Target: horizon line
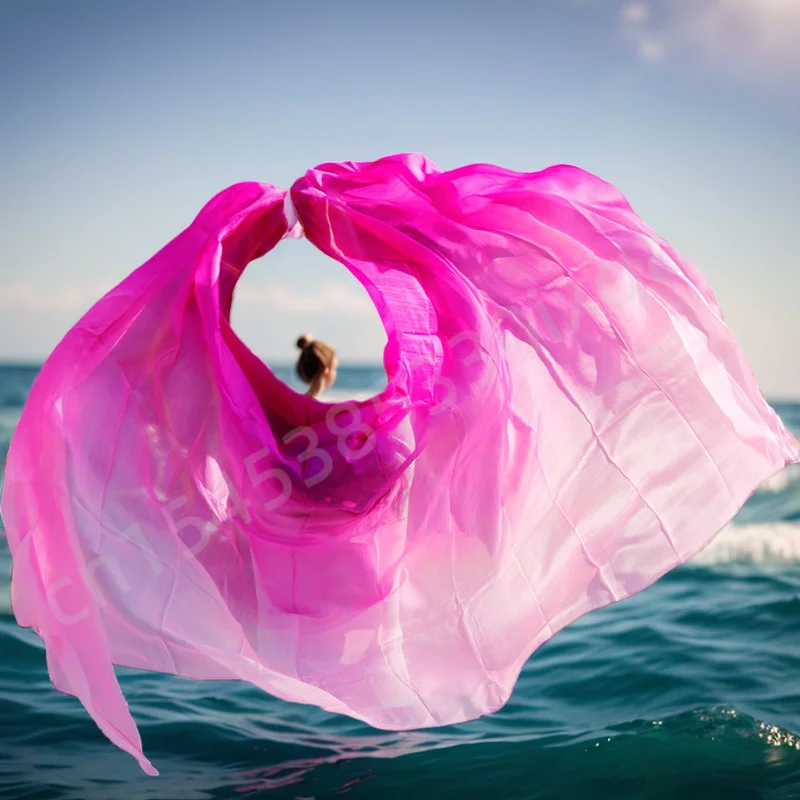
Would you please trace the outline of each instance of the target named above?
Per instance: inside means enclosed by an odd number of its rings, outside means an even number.
[[[39,361],[28,359],[12,359],[0,357],[0,369],[8,367],[19,368],[41,369],[46,359]],[[800,395],[790,395],[761,393],[770,405],[779,404],[800,404]],[[355,360],[351,362],[341,362],[339,366],[346,368],[351,367],[384,369],[384,364],[380,362],[371,362]],[[267,367],[281,367],[294,368],[296,361],[277,361],[270,364],[262,358]]]

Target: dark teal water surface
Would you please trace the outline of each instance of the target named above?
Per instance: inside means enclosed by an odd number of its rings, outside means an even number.
[[[244,683],[196,682],[158,674],[119,670],[123,690],[141,730],[146,753],[162,773],[157,779],[144,775],[131,757],[117,750],[100,733],[76,699],[58,693],[50,683],[42,644],[32,631],[18,628],[11,612],[8,585],[11,563],[5,539],[0,539],[0,798],[26,798],[204,800],[208,798],[486,798],[511,798],[736,800],[800,798],[800,696],[800,472],[789,470],[754,495],[737,519],[694,563],[677,570],[634,598],[590,614],[538,650],[527,664],[510,703],[495,715],[450,728],[398,734],[377,731],[350,719],[275,699]],[[0,366],[0,454],[2,458],[37,369]],[[380,384],[381,369],[341,369],[338,385],[345,390],[372,390]],[[775,405],[794,432],[800,431],[800,404]]]

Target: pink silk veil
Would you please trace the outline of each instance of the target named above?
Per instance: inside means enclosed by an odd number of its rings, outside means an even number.
[[[54,686],[78,697],[104,733],[154,775],[114,672],[114,664],[202,679],[244,679],[285,700],[311,703],[388,730],[452,724],[494,711],[507,702],[523,664],[537,647],[581,615],[642,590],[705,546],[763,481],[800,456],[800,447],[766,402],[702,275],[646,227],[615,188],[591,174],[566,165],[526,174],[480,163],[444,173],[422,155],[405,154],[366,163],[329,163],[310,170],[286,192],[262,183],[238,183],[213,198],[188,228],[92,307],[57,346],[36,381],[8,452],[1,510],[13,556],[12,599],[17,621],[42,636]],[[286,387],[238,338],[229,323],[234,288],[246,265],[301,229],[311,243],[346,266],[368,290],[386,329],[386,388],[371,400],[327,405]]]

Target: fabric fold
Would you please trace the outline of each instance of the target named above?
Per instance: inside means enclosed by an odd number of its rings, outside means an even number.
[[[523,664],[537,647],[581,615],[642,590],[706,546],[761,483],[800,457],[800,446],[767,403],[703,276],[649,229],[613,186],[575,167],[557,166],[533,174],[476,164],[445,172],[420,154],[402,154],[370,162],[326,163],[308,171],[288,192],[266,184],[238,183],[213,198],[185,231],[92,307],[49,356],[32,389],[9,450],[1,510],[13,557],[12,598],[16,619],[43,637],[54,686],[78,697],[108,738],[154,773],[113,672],[114,664],[204,679],[243,679],[285,700],[312,704],[391,730],[458,723],[494,711],[507,702]],[[237,282],[249,262],[268,252],[285,236],[300,236],[349,269],[368,291],[385,326],[387,388],[369,400],[328,404],[289,389],[239,338],[229,322]]]

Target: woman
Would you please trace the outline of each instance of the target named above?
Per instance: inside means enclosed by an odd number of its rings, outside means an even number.
[[[305,334],[297,340],[296,345],[301,351],[296,368],[297,374],[302,381],[310,385],[306,395],[315,398],[333,385],[337,375],[338,359],[334,348],[326,343],[315,339],[309,334]]]

